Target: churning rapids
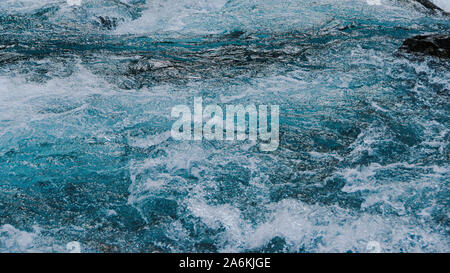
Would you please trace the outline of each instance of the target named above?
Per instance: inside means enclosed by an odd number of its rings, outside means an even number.
[[[80,5],[61,0],[1,0],[0,5],[0,252],[34,251],[65,252],[70,241],[85,252],[364,252],[375,244],[384,252],[450,252],[449,129],[450,59],[401,52],[399,48],[405,39],[423,34],[450,34],[450,18],[407,0],[291,0],[287,1],[189,0],[83,0]],[[276,104],[280,106],[280,144],[275,152],[261,152],[256,142],[176,141],[170,137],[172,106],[192,103],[194,97],[203,97],[204,104]]]

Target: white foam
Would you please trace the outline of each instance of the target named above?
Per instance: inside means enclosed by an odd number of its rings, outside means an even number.
[[[66,248],[67,252],[72,253],[81,253],[81,246],[80,242],[74,241],[67,243]]]
[[[0,250],[8,252],[22,251],[31,250],[33,247],[33,243],[37,235],[36,233],[27,232],[17,229],[11,225],[7,224],[0,227]]]
[[[177,0],[168,0],[164,1],[158,0],[156,1],[147,1],[146,10],[140,18],[120,26],[117,31],[119,33],[145,33],[159,31],[178,31],[184,28],[189,20],[196,18],[206,17],[207,15],[218,11],[222,8],[226,1],[222,0],[209,1],[205,0],[196,1],[186,0],[181,1]]]
[[[319,252],[397,252],[403,249],[413,252],[422,252],[424,246],[429,251],[445,251],[447,244],[447,240],[427,226],[421,226],[411,222],[407,217],[391,217],[366,214],[355,215],[347,210],[331,206],[325,207],[314,205],[308,205],[296,200],[286,199],[276,203],[270,203],[260,208],[261,211],[267,211],[264,217],[255,225],[243,218],[241,211],[229,204],[212,206],[198,200],[191,200],[189,207],[193,214],[201,219],[205,224],[214,229],[224,227],[225,231],[217,240],[221,252],[236,252],[251,249],[257,249],[265,245],[276,236],[284,238],[286,242],[283,251],[297,251],[301,249]],[[415,236],[420,240],[411,239]]]
[[[129,187],[130,197],[129,195],[128,203],[133,205],[137,204],[142,200],[147,198],[151,194],[156,194],[158,189],[162,189],[171,179],[175,178],[182,184],[187,185],[183,178],[176,175],[175,173],[179,170],[184,170],[191,172],[194,162],[204,161],[211,152],[203,150],[202,146],[197,143],[192,144],[180,143],[174,143],[171,147],[165,149],[166,156],[163,156],[155,158],[150,158],[143,161],[136,161],[132,160],[130,163],[130,178],[132,182]],[[150,171],[153,175],[145,179],[138,179],[138,176],[143,173],[149,173]]]
[[[381,2],[381,0],[366,0],[369,5],[379,5],[383,4]]]

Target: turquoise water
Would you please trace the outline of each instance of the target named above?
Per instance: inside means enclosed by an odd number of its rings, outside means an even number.
[[[84,252],[365,252],[374,241],[384,252],[449,252],[449,231],[449,111],[450,61],[398,52],[398,48],[406,38],[423,33],[449,33],[450,25],[448,18],[430,15],[405,1],[381,1],[379,5],[370,5],[365,1],[247,1],[221,0],[207,1],[83,0],[81,5],[70,6],[64,1],[7,0],[0,4],[0,252],[65,252],[67,243],[77,241]],[[256,142],[176,141],[170,137],[172,107],[179,104],[192,105],[193,97],[203,97],[204,104],[275,104],[280,106],[280,146],[275,152],[261,152]]]

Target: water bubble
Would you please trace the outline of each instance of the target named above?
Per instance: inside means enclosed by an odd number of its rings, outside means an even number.
[[[366,250],[370,253],[381,253],[382,249],[380,243],[376,241],[370,241],[367,243]]]
[[[66,250],[70,253],[81,253],[81,245],[80,243],[76,241],[72,241],[72,242],[67,243],[66,248]]]

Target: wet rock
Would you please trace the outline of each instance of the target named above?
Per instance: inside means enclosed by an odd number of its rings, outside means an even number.
[[[400,49],[412,53],[418,53],[426,55],[436,56],[442,58],[450,58],[450,35],[421,35],[406,39]]]
[[[103,29],[104,28],[105,28],[109,30],[115,29],[117,26],[117,18],[109,18],[108,16],[102,17],[104,16],[99,16],[100,23]]]

